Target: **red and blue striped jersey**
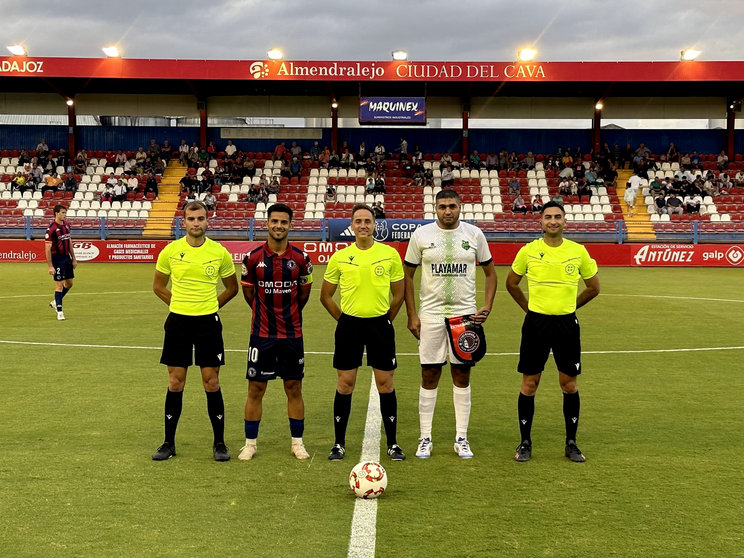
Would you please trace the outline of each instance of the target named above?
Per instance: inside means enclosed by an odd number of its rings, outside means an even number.
[[[298,338],[302,336],[302,318],[298,301],[300,287],[312,283],[312,265],[307,254],[290,244],[284,254],[271,253],[266,242],[243,258],[241,285],[254,287],[254,297],[252,305],[252,321],[251,334],[266,338]]]
[[[56,255],[71,255],[70,238],[70,226],[65,221],[61,225],[54,221],[53,221],[48,228],[45,234],[45,241],[51,242],[51,254]]]

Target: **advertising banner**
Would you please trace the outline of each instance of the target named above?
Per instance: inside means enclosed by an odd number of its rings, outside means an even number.
[[[360,97],[359,122],[365,124],[426,124],[425,97]]]
[[[733,267],[744,268],[744,246],[731,244],[586,244],[589,254],[602,266],[663,267]],[[115,241],[84,240],[72,242],[78,260],[82,263],[120,262],[125,263],[154,263],[159,253],[169,241],[163,240],[121,240]],[[332,254],[354,242],[354,236],[348,228],[348,220],[338,219],[335,237],[328,241],[291,241],[308,254],[313,264],[326,264]],[[45,262],[44,240],[0,240],[0,262]],[[427,221],[414,220],[386,220],[377,223],[379,227],[374,235],[393,247],[404,257],[408,240],[413,231]],[[489,243],[494,265],[509,266],[524,243]],[[240,263],[244,256],[263,242],[257,241],[220,241],[232,255],[234,263]]]

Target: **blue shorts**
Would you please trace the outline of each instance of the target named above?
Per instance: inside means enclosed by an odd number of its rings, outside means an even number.
[[[267,338],[251,335],[248,356],[246,378],[251,381],[263,382],[274,379],[278,376],[285,380],[302,380],[304,376],[304,346],[302,338]]]
[[[71,256],[66,254],[52,254],[51,260],[54,271],[53,279],[56,282],[74,278],[74,271]]]

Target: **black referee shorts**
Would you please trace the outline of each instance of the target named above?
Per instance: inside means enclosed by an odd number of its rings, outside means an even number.
[[[527,375],[539,374],[543,371],[551,350],[558,370],[563,373],[570,376],[578,376],[581,372],[581,357],[580,326],[575,313],[564,315],[546,315],[528,311],[523,323],[518,371]]]
[[[339,370],[352,370],[361,366],[365,347],[367,354],[367,365],[378,370],[387,371],[395,370],[397,366],[395,342],[395,332],[390,318],[386,315],[368,318],[355,317],[342,314],[338,321],[335,333],[335,347],[333,361],[333,367]]]
[[[196,364],[201,367],[218,367],[225,364],[224,353],[224,345],[222,335],[222,324],[217,313],[199,316],[190,316],[173,313],[169,313],[164,325],[165,335],[160,363],[169,366],[186,368],[192,364],[192,353]]]

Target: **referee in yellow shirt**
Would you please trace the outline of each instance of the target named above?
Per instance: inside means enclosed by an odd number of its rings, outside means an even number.
[[[354,205],[351,216],[351,229],[355,236],[355,243],[333,254],[328,263],[321,290],[321,303],[337,322],[333,365],[337,370],[338,380],[334,403],[335,442],[328,460],[342,460],[345,454],[345,435],[350,414],[352,394],[365,347],[367,351],[367,363],[373,370],[380,401],[380,408],[386,435],[389,455],[393,461],[405,460],[405,455],[397,443],[397,400],[394,388],[393,375],[396,367],[395,332],[392,323],[404,300],[404,274],[400,256],[394,248],[374,241],[375,219],[372,210],[367,205]],[[333,294],[340,287],[340,306],[334,301]]]
[[[165,401],[165,440],[152,456],[152,460],[161,461],[176,456],[175,434],[182,407],[182,400],[187,370],[192,363],[192,353],[195,353],[195,364],[201,368],[202,383],[206,393],[208,413],[214,433],[213,454],[216,461],[228,461],[230,457],[224,441],[224,404],[219,382],[219,368],[225,364],[221,322],[217,311],[238,293],[238,283],[231,255],[223,246],[205,236],[208,225],[206,208],[202,202],[194,201],[184,206],[185,237],[168,244],[158,256],[153,284],[154,293],[168,305],[170,311],[164,326],[165,332],[161,363],[166,365],[169,373],[169,385]],[[225,288],[221,294],[217,295],[217,283],[220,278]],[[170,278],[171,289],[167,289]]]
[[[519,462],[529,461],[532,451],[531,430],[535,406],[535,396],[545,364],[552,349],[563,394],[563,410],[566,432],[565,456],[575,462],[585,462],[585,457],[576,445],[576,434],[579,420],[580,402],[576,378],[581,372],[580,326],[575,311],[598,295],[600,290],[597,265],[584,246],[564,238],[565,212],[562,205],[551,201],[545,204],[541,212],[542,237],[522,247],[515,258],[506,281],[506,288],[517,304],[527,313],[523,324],[518,371],[522,373],[521,389],[518,402],[518,414],[521,440],[514,458]],[[519,285],[525,275],[528,281],[529,302]],[[579,294],[578,285],[580,277],[584,281],[585,287]]]

